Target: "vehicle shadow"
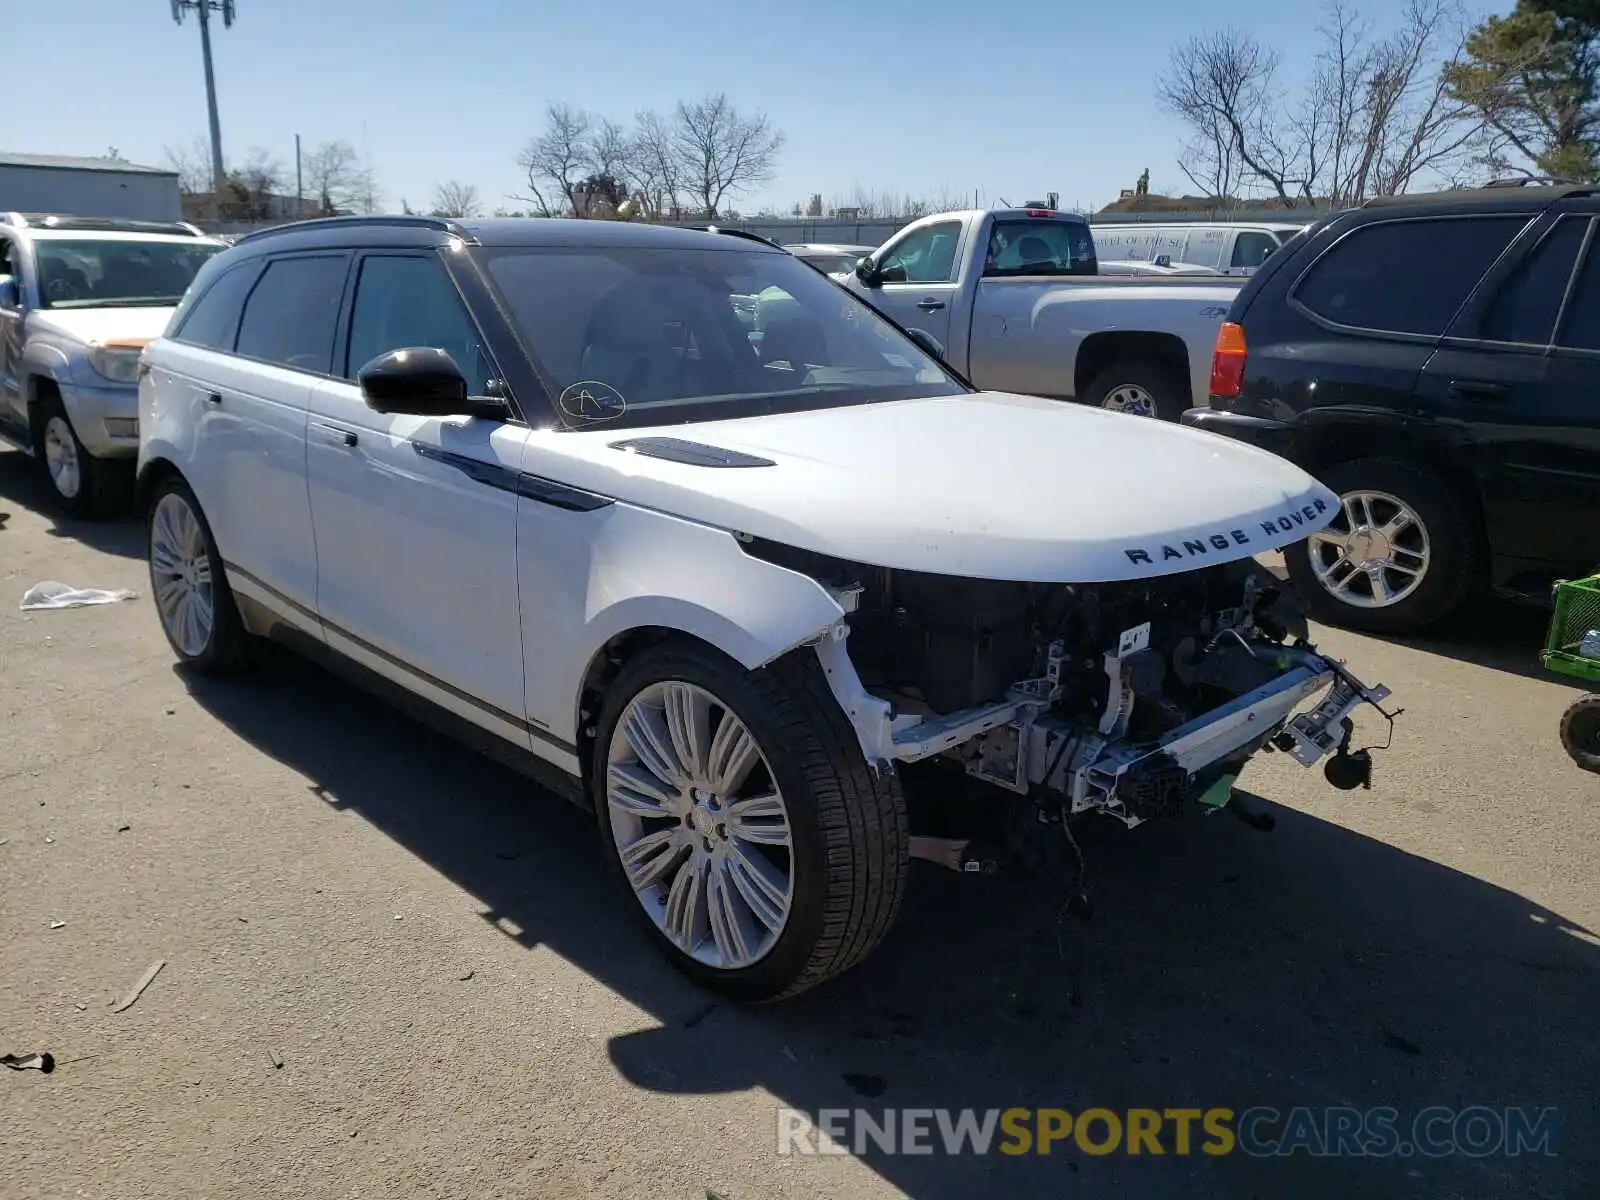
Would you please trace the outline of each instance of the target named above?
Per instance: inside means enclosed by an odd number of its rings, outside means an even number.
[[[130,558],[144,558],[145,552],[143,526],[131,511],[102,521],[76,521],[60,515],[51,487],[38,463],[28,456],[7,446],[0,448],[0,511],[28,510],[43,516],[52,523],[51,536],[76,541],[99,551]]]
[[[917,864],[901,923],[877,954],[848,976],[784,1005],[748,1010],[714,1003],[657,957],[597,858],[594,823],[575,808],[309,665],[273,654],[259,679],[233,684],[187,681],[198,702],[248,742],[302,774],[328,803],[355,813],[480,900],[486,920],[526,947],[547,946],[658,1020],[659,1027],[614,1038],[609,1051],[618,1070],[638,1087],[672,1095],[760,1088],[811,1117],[832,1108],[1151,1108],[1393,1106],[1403,1133],[1427,1106],[1558,1109],[1557,1157],[1334,1158],[1224,1156],[1179,1155],[1169,1133],[1164,1154],[1090,1156],[1063,1142],[1049,1155],[887,1155],[870,1142],[851,1151],[898,1190],[917,1198],[981,1196],[1320,1197],[1593,1196],[1600,1172],[1594,1080],[1600,1077],[1600,939],[1521,896],[1303,813],[1277,808],[1277,831],[1265,836],[1223,816],[1149,825],[1129,834],[1110,822],[1090,824],[1082,838],[1099,915],[1089,921],[1062,916],[1064,889],[1046,878],[972,880]],[[778,1112],[759,1118],[777,1156]]]
[[[1465,607],[1422,636],[1393,639],[1396,643],[1467,663],[1530,678],[1554,682],[1584,690],[1595,690],[1591,684],[1546,670],[1540,660],[1552,614],[1549,608],[1490,598]]]

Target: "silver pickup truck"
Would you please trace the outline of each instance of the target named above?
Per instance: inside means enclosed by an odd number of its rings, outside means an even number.
[[[1174,420],[1187,408],[1204,404],[1209,394],[1209,375],[1217,330],[1243,281],[1210,277],[1099,275],[1092,230],[1083,217],[1044,208],[944,212],[911,222],[848,273],[835,277],[909,330],[920,330],[937,342],[944,358],[979,388],[1076,400],[1108,408]]]

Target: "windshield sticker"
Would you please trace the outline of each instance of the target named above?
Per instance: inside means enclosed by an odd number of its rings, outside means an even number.
[[[625,414],[627,410],[627,403],[619,391],[610,385],[599,381],[589,380],[572,383],[560,395],[557,403],[564,414],[573,419],[587,421],[601,421],[615,419]]]
[[[882,358],[892,366],[906,369],[910,369],[913,364],[903,356],[893,353],[883,352]]]

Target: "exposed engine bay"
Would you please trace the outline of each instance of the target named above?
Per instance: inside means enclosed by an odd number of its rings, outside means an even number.
[[[1150,818],[1178,816],[1188,806],[1221,809],[1243,764],[1262,748],[1283,750],[1307,766],[1332,753],[1342,769],[1327,772],[1338,787],[1368,785],[1371,758],[1349,753],[1352,711],[1364,703],[1382,709],[1388,688],[1368,687],[1309,643],[1306,621],[1293,592],[1251,558],[1153,579],[1103,584],[1045,584],[967,579],[869,567],[765,542],[749,541],[745,551],[815,578],[833,591],[848,614],[815,647],[831,687],[854,725],[869,762],[885,765],[940,758],[961,766],[969,777],[1020,795],[1057,797],[1064,817],[1098,809],[1132,826]],[[1297,715],[1296,710],[1323,691],[1321,703]]]

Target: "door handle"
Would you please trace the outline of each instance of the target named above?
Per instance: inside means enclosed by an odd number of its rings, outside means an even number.
[[[916,307],[925,312],[929,313],[945,308],[945,301],[930,297],[921,300],[917,302]]]
[[[213,406],[221,406],[224,397],[218,392],[212,391],[206,393],[204,397],[206,403]]]
[[[1509,398],[1510,390],[1507,385],[1484,381],[1462,380],[1452,380],[1448,386],[1447,393],[1451,399],[1469,400],[1493,403],[1503,402]]]
[[[316,428],[319,435],[324,439],[335,444],[348,448],[355,448],[359,443],[359,435],[354,431],[346,428],[330,425],[318,424]]]

